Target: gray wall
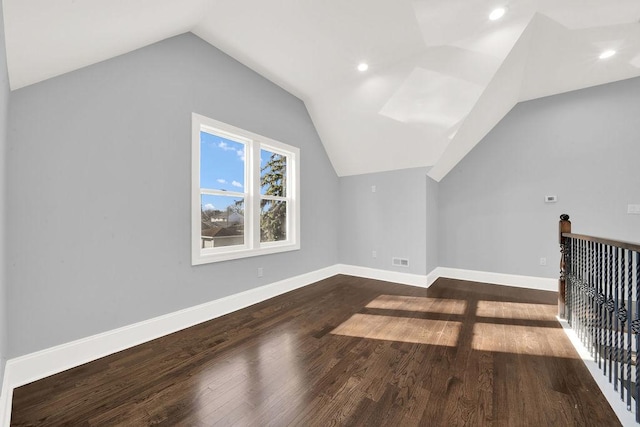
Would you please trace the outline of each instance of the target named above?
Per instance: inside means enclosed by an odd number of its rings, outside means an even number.
[[[428,168],[415,168],[395,171],[344,177],[340,178],[340,198],[338,219],[340,262],[346,264],[416,274],[425,274],[437,264],[436,253],[428,253],[428,249],[433,251],[434,236],[427,235],[435,227],[427,227],[427,213],[433,211],[434,206],[427,206],[427,200],[433,203],[434,197],[427,198],[427,190],[432,191],[436,183],[426,176]],[[395,256],[409,259],[409,267],[393,267],[390,260]],[[374,250],[377,254],[376,259],[371,255]],[[376,186],[376,192],[372,192],[372,186]]]
[[[440,239],[439,222],[439,183],[427,176],[426,179],[426,240],[426,272],[427,274],[440,265],[439,262],[439,243]]]
[[[337,224],[338,180],[302,102],[190,33],[146,47],[141,50],[13,92],[10,108],[8,187],[8,260],[10,332],[9,356],[13,357],[154,317],[337,263]],[[199,113],[301,148],[301,251],[191,267],[190,261],[191,112]],[[264,277],[257,279],[257,267],[264,267]]]
[[[637,78],[518,104],[439,184],[440,266],[545,277],[557,277],[559,253],[557,242],[558,216],[567,212],[572,218],[574,232],[630,241],[640,242],[640,215],[626,215],[627,204],[640,204],[640,78]],[[558,203],[544,204],[544,195],[557,195]],[[540,257],[547,257],[547,267],[539,266]]]
[[[5,237],[0,258],[0,310],[9,316],[9,343],[6,328],[0,327],[0,357],[13,357],[181,309],[340,262],[355,265],[424,275],[439,266],[548,277],[557,277],[557,219],[560,213],[571,213],[575,231],[640,242],[640,216],[626,215],[626,204],[640,202],[640,176],[638,172],[640,121],[640,78],[519,104],[439,185],[429,179],[424,168],[337,178],[302,102],[189,33],[148,47],[11,93],[8,141],[0,131],[0,148],[8,147],[0,175],[1,225]],[[301,147],[302,179],[302,247],[300,251],[194,267],[190,266],[190,120],[192,111]],[[9,96],[6,81],[6,64],[0,64],[0,126],[5,129],[4,117]],[[410,259],[410,268],[391,267],[392,255]],[[543,195],[558,195],[558,204],[543,204]],[[547,257],[547,267],[539,267],[539,257]],[[256,268],[264,267],[264,278],[257,278]]]
[[[5,218],[7,206],[6,193],[6,170],[7,120],[8,106],[10,94],[7,69],[5,48],[4,25],[2,6],[0,9],[0,237],[0,280],[0,388],[2,383],[5,366],[8,355],[8,325],[7,280],[5,265],[6,253],[6,225]]]

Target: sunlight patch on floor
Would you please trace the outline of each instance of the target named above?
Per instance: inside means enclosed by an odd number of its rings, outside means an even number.
[[[476,315],[480,317],[489,317],[507,319],[540,320],[555,320],[554,316],[557,309],[555,306],[550,306],[542,304],[522,303],[512,302],[479,300],[477,304]]]
[[[572,348],[552,348],[548,351],[543,350],[550,347],[546,342],[557,340],[559,336],[563,331],[558,328],[536,327],[531,326],[511,325],[487,323],[474,323],[473,330],[472,349],[482,351],[509,353],[550,357],[575,358],[579,358]]]
[[[355,314],[331,332],[331,334],[382,340],[435,345],[455,347],[461,326],[460,322],[399,317],[362,314]]]
[[[430,312],[463,315],[467,306],[467,302],[463,300],[435,298],[406,296],[398,295],[380,295],[365,306],[368,308],[422,312],[426,313]]]

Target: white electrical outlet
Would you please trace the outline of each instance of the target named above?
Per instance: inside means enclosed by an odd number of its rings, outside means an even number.
[[[553,195],[548,195],[546,196],[545,197],[545,203],[556,203],[557,201],[557,196]]]
[[[545,257],[541,257],[539,261],[540,265],[542,266],[546,266],[547,264],[547,259]]]
[[[372,258],[377,258],[377,251],[373,250],[372,253]]]
[[[371,192],[374,193],[376,192],[376,187],[377,186],[373,185],[371,187]]]
[[[260,266],[257,270],[257,277],[263,277],[263,268],[261,267]]]

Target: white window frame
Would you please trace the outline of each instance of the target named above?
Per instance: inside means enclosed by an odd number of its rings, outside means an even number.
[[[300,249],[300,191],[299,152],[298,148],[195,113],[192,113],[192,255],[192,265],[196,265],[282,252]],[[200,131],[219,135],[245,144],[245,186],[244,193],[209,191],[200,188]],[[260,181],[260,158],[261,148],[287,157],[286,170],[287,181],[286,197],[266,196],[271,200],[282,200],[287,202],[287,227],[286,240],[274,242],[260,242],[260,200],[262,199]],[[244,245],[227,246],[211,248],[201,248],[201,194],[207,194],[244,197]]]

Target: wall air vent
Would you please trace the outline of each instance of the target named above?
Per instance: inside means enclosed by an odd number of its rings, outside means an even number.
[[[393,257],[392,260],[392,265],[395,266],[403,267],[407,267],[409,266],[409,262],[408,259]]]

